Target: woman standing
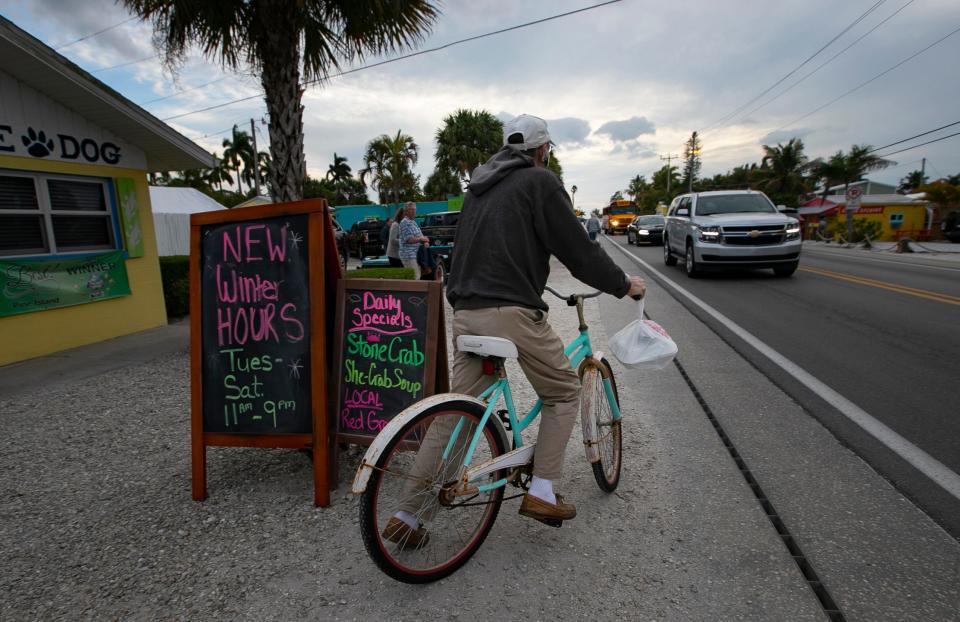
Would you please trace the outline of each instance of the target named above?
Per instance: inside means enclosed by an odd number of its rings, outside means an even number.
[[[393,222],[390,226],[386,252],[391,267],[404,267],[399,255],[399,226],[401,221],[404,217],[404,210],[401,206],[397,211]]]

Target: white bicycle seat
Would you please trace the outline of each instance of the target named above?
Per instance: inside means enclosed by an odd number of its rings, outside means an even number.
[[[472,353],[480,356],[504,358],[518,358],[518,351],[515,344],[511,341],[507,339],[498,337],[488,336],[461,335],[457,337],[456,344],[458,351]]]

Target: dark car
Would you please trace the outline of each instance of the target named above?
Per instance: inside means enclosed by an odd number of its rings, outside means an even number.
[[[384,255],[386,250],[380,240],[380,232],[386,221],[377,218],[370,217],[357,222],[349,229],[348,240],[350,252],[359,258]]]
[[[662,244],[664,225],[665,221],[663,216],[655,215],[643,215],[634,219],[627,228],[627,243],[639,245],[642,243],[649,244]]]
[[[438,264],[438,270],[442,270],[442,277],[444,281],[450,271],[454,240],[460,215],[460,211],[451,211],[428,214],[418,217],[417,220],[422,232],[430,241],[431,252]]]

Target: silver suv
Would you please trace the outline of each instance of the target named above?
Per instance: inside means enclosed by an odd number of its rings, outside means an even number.
[[[664,234],[664,263],[669,266],[675,265],[679,256],[683,258],[685,271],[689,277],[697,277],[703,270],[715,267],[772,268],[777,276],[789,277],[797,270],[801,248],[800,227],[798,221],[781,213],[762,192],[745,190],[704,192],[681,195],[675,198],[668,209]]]

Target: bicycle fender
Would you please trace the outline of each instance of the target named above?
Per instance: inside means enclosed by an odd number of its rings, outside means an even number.
[[[392,438],[397,434],[412,420],[423,412],[447,401],[462,401],[471,402],[486,410],[487,404],[473,396],[457,393],[444,393],[432,396],[419,401],[405,409],[387,423],[376,436],[365,454],[353,480],[352,489],[353,494],[361,494],[365,492],[370,477],[384,450]],[[500,436],[504,439],[506,447],[510,447],[509,439],[498,417],[492,415],[488,420],[492,423]]]
[[[593,399],[593,395],[584,393],[580,398],[587,404],[581,404],[581,413],[582,433],[585,452],[588,462],[592,464],[596,463],[600,461],[600,456],[599,451],[595,442],[599,435],[594,418],[585,415],[594,405],[588,402]],[[597,373],[600,374],[599,369],[603,356],[602,352],[597,352],[593,356],[586,359],[581,363],[581,367],[587,364],[593,365],[598,368]]]

